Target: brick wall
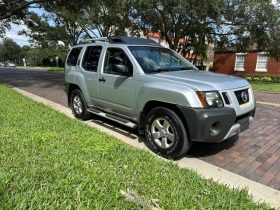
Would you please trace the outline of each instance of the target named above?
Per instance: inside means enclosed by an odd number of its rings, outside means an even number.
[[[256,67],[257,59],[257,52],[250,52],[246,55],[244,67],[244,72],[240,71],[234,71],[235,66],[235,62],[236,56],[235,52],[215,52],[214,59],[214,63],[213,68],[215,72],[223,73],[228,74],[267,74],[280,76],[280,61],[276,61],[275,59],[271,58],[268,59],[267,70],[267,72],[259,72],[255,71]]]

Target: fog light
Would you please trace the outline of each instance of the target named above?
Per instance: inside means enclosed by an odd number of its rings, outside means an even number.
[[[216,122],[214,123],[213,123],[209,130],[210,135],[213,136],[217,136],[221,131],[221,123],[220,122]]]

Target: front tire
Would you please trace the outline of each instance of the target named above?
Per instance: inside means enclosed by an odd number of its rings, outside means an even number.
[[[169,109],[163,107],[159,107],[151,110],[147,115],[145,119],[145,134],[147,143],[151,146],[152,151],[166,158],[176,159],[177,158],[184,154],[189,150],[191,146],[191,142],[188,137],[186,129],[182,121],[178,115],[173,111]]]
[[[70,95],[70,100],[71,104],[70,105],[73,113],[75,117],[82,120],[86,120],[90,119],[91,115],[91,113],[87,111],[88,107],[82,93],[79,89],[76,89],[72,91]]]

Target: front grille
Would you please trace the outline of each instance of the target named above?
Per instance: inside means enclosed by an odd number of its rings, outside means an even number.
[[[230,103],[228,96],[226,92],[223,92],[222,95],[226,104],[229,105]]]
[[[244,89],[242,90],[236,91],[234,92],[239,103],[241,105],[246,103],[249,102],[249,96],[248,89]]]

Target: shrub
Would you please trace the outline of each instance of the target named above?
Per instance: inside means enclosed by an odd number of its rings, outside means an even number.
[[[253,81],[260,82],[258,81],[265,82],[271,82],[280,83],[280,76],[264,75],[253,74],[249,74],[247,75],[243,75],[242,77],[249,81]]]

